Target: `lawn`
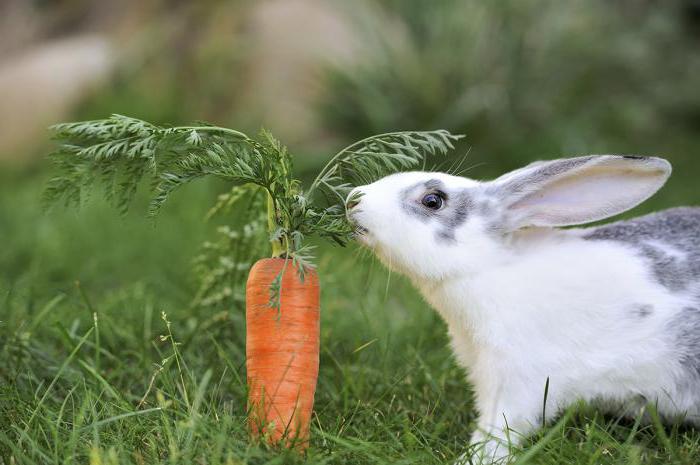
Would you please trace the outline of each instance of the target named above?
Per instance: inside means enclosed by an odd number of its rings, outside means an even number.
[[[143,217],[144,199],[139,198],[133,212],[121,218],[97,196],[79,211],[56,208],[45,214],[38,199],[47,173],[41,169],[4,174],[0,184],[0,231],[5,242],[0,254],[0,464],[66,463],[190,463],[213,464],[311,463],[364,464],[392,463],[447,464],[466,449],[476,416],[469,387],[450,353],[443,323],[400,276],[392,275],[356,247],[320,249],[317,260],[322,284],[321,366],[310,450],[304,459],[256,446],[247,437],[245,409],[244,308],[218,308],[191,305],[198,284],[190,266],[200,244],[216,226],[205,222],[203,205],[210,205],[221,185],[201,183],[183,190],[155,222]],[[566,413],[565,421],[546,427],[515,453],[517,463],[560,464],[659,464],[700,462],[700,434],[689,428],[667,427],[602,416],[584,405]]]

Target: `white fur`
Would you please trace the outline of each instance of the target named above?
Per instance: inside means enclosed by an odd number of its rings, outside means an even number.
[[[692,296],[670,292],[655,280],[648,264],[631,248],[617,242],[584,240],[585,229],[562,230],[548,227],[497,229],[509,223],[509,204],[521,209],[523,196],[501,192],[498,186],[528,174],[525,168],[488,184],[440,173],[411,172],[393,175],[358,189],[363,195],[349,213],[352,220],[367,231],[357,238],[375,251],[386,265],[408,276],[426,299],[446,321],[454,353],[474,386],[480,419],[474,443],[486,440],[485,454],[495,459],[507,456],[507,447],[498,440],[516,441],[542,424],[544,385],[550,379],[546,412],[548,420],[578,399],[622,407],[643,399],[658,403],[659,413],[668,418],[686,414],[691,421],[700,418],[700,403],[690,387],[681,382],[685,374],[666,326],[681,309],[692,304]],[[417,206],[423,193],[419,187],[411,198],[400,198],[410,186],[437,178],[450,190],[468,192],[482,208],[482,213],[470,212],[468,219],[455,230],[454,241],[442,241],[436,237],[437,222],[419,218],[402,208],[402,201]],[[595,194],[598,171],[578,170],[574,177],[557,173],[558,180],[565,175],[574,192],[556,182],[556,198],[568,197],[577,203],[576,190],[583,184],[589,191],[585,202],[599,203],[613,214],[635,205],[661,187],[671,170],[662,166],[656,176],[644,174],[647,184],[637,176],[632,184],[641,191],[635,200],[626,194],[621,208],[612,188],[617,178],[638,175],[632,160],[628,169],[603,173],[604,181],[599,197]],[[653,305],[653,313],[645,318],[634,318],[634,310],[641,305]],[[683,254],[664,245],[668,254]],[[599,219],[600,210],[591,215]],[[577,185],[577,176],[585,178]]]

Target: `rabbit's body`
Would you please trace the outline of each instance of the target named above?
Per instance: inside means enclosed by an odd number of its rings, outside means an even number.
[[[474,385],[483,428],[489,430],[500,424],[503,411],[509,411],[509,426],[522,434],[541,424],[545,382],[550,379],[546,411],[549,417],[580,398],[628,409],[648,401],[658,402],[659,413],[667,417],[687,414],[690,420],[700,419],[700,274],[696,260],[693,276],[683,275],[687,286],[682,293],[672,289],[652,272],[650,266],[672,266],[693,268],[690,258],[697,260],[700,249],[697,237],[693,250],[686,249],[687,241],[665,243],[661,225],[678,216],[693,223],[700,233],[700,209],[676,209],[638,219],[585,230],[557,230],[547,229],[524,232],[514,238],[504,255],[513,258],[495,266],[485,262],[480,272],[435,284],[416,283],[428,302],[438,310],[447,322],[454,352]],[[628,231],[641,223],[654,228],[648,240],[630,241],[631,235],[614,235],[614,230]],[[643,245],[650,243],[656,254],[650,255]],[[668,261],[660,262],[663,253]]]
[[[456,358],[465,368],[474,387],[480,418],[476,441],[487,439],[485,451],[498,457],[508,453],[498,440],[519,440],[509,429],[524,435],[541,425],[543,408],[548,418],[580,399],[635,414],[646,402],[655,402],[662,417],[700,421],[700,208],[679,208],[630,220],[586,229],[556,229],[552,226],[594,221],[634,206],[661,186],[670,172],[670,165],[661,159],[599,156],[539,163],[485,184],[437,173],[402,173],[360,188],[363,197],[350,214],[362,232],[361,240],[375,251],[387,265],[407,275],[428,301],[445,318]],[[596,191],[613,192],[615,186],[626,197],[597,206]],[[545,384],[549,378],[547,404],[543,406]],[[388,206],[398,201],[396,212]]]

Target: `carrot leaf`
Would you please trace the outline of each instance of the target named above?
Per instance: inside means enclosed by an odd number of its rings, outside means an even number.
[[[373,136],[354,143],[337,153],[321,171],[308,189],[304,190],[299,180],[294,177],[291,154],[272,134],[264,130],[254,138],[236,130],[200,123],[190,126],[168,127],[121,115],[113,115],[106,119],[59,124],[52,127],[58,146],[51,156],[57,172],[47,183],[43,196],[46,206],[58,202],[80,206],[89,196],[94,186],[102,185],[105,197],[123,214],[127,211],[140,184],[146,184],[150,190],[149,216],[156,216],[176,190],[198,179],[214,176],[231,184],[230,190],[219,197],[207,216],[232,212],[239,218],[239,228],[221,228],[218,241],[206,243],[196,261],[199,272],[204,277],[195,301],[211,303],[225,300],[237,292],[226,286],[239,271],[261,255],[265,242],[272,245],[274,255],[291,258],[301,274],[313,264],[312,248],[305,244],[307,237],[321,237],[343,246],[351,239],[354,231],[345,216],[345,199],[354,186],[371,182],[392,172],[419,167],[430,156],[447,153],[461,137],[443,130],[395,132]],[[235,208],[248,198],[247,207]],[[267,217],[267,235],[263,232]]]

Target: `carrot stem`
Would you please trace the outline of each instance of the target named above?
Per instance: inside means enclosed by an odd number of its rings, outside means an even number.
[[[277,215],[275,202],[273,197],[268,190],[267,197],[267,209],[268,231],[271,238],[272,258],[281,257],[285,251],[282,244],[281,239],[272,239],[273,234],[279,226],[277,222]]]

